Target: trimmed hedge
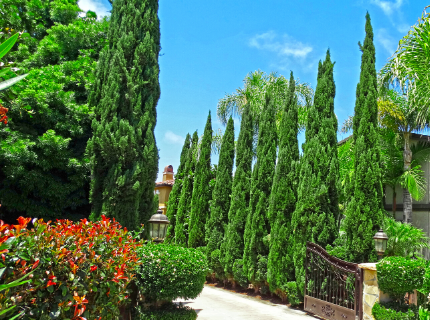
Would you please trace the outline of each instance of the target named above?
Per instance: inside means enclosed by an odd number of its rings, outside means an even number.
[[[138,319],[147,320],[197,320],[197,314],[195,310],[187,306],[179,305],[172,303],[167,305],[164,305],[162,309],[154,309],[139,311],[139,315]]]
[[[171,301],[178,298],[189,299],[195,299],[202,291],[208,269],[206,256],[196,249],[179,247],[181,246],[162,244],[154,244],[150,243],[137,249],[137,254],[142,265],[137,268],[137,284],[141,293],[145,296],[145,301],[152,303],[158,301]]]
[[[418,308],[414,305],[410,306],[406,305],[400,305],[396,303],[391,302],[389,303],[377,303],[373,306],[372,310],[372,314],[376,320],[419,320],[419,313]]]
[[[389,257],[384,259],[379,263],[377,265],[377,275],[379,288],[385,293],[403,303],[403,298],[407,292],[413,292],[413,290],[422,288],[423,284],[424,276],[426,272],[426,264],[424,260],[420,259],[414,260],[401,257]]]

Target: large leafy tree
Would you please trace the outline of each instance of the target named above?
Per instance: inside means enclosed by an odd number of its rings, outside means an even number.
[[[248,279],[254,286],[256,290],[266,282],[267,264],[267,257],[269,253],[268,239],[267,237],[270,232],[270,226],[267,215],[268,204],[273,181],[276,160],[277,138],[275,119],[275,111],[274,100],[268,95],[266,98],[266,110],[260,119],[257,149],[257,160],[253,169],[251,184],[251,193],[248,216],[246,222],[244,237],[245,244],[243,260],[244,265],[244,269],[247,273]]]
[[[210,181],[212,177],[211,165],[212,139],[212,133],[211,114],[209,112],[201,144],[200,145],[196,167],[191,204],[191,210],[189,228],[188,246],[193,248],[203,246],[206,244],[205,239],[205,226],[209,211],[209,202],[212,196],[210,186]]]
[[[12,222],[20,215],[34,216],[47,219],[64,218],[78,219],[89,215],[90,209],[88,204],[89,178],[88,160],[85,156],[86,141],[91,137],[91,118],[92,110],[87,103],[90,88],[94,81],[94,72],[98,55],[107,42],[108,21],[104,20],[98,21],[93,17],[78,18],[77,14],[80,10],[75,1],[63,1],[66,7],[59,5],[60,1],[45,1],[38,4],[42,7],[33,15],[24,9],[11,12],[22,5],[36,5],[36,1],[6,1],[0,3],[0,9],[4,14],[0,19],[0,28],[11,28],[23,31],[32,31],[31,27],[21,23],[27,18],[29,24],[46,31],[39,34],[35,31],[31,34],[32,47],[28,43],[28,38],[21,38],[10,53],[15,66],[30,74],[25,79],[2,93],[0,97],[5,107],[9,108],[9,125],[0,129],[1,142],[0,159],[1,164],[0,195],[2,203],[2,218]],[[42,12],[47,15],[42,19],[37,17]],[[47,20],[56,21],[55,25]],[[63,15],[68,18],[59,19]]]
[[[146,224],[153,210],[154,186],[158,168],[158,152],[154,135],[156,120],[156,107],[160,94],[158,61],[160,48],[160,31],[157,0],[117,0],[113,2],[112,14],[108,33],[109,45],[101,55],[96,72],[96,80],[89,101],[90,107],[94,107],[95,117],[92,124],[93,136],[89,141],[87,149],[90,156],[91,173],[92,177],[90,199],[93,205],[91,219],[97,219],[103,214],[114,217],[125,227],[131,230],[139,228],[141,223]]]
[[[226,228],[224,238],[221,247],[221,260],[224,267],[224,272],[229,276],[233,276],[233,268],[235,261],[242,259],[244,247],[244,230],[247,217],[249,203],[250,193],[252,167],[253,141],[253,125],[248,104],[243,109],[239,136],[237,141],[236,156],[236,170],[234,176],[231,197],[231,202],[228,214],[228,224]]]
[[[339,213],[338,202],[338,195],[339,167],[337,149],[337,121],[334,111],[335,83],[333,77],[333,70],[334,64],[331,60],[329,51],[327,51],[326,58],[323,63],[319,62],[317,84],[313,106],[309,110],[306,128],[306,141],[303,147],[303,156],[300,163],[300,174],[296,209],[293,214],[294,244],[294,254],[295,274],[298,287],[301,293],[304,289],[306,242],[311,241],[324,247],[334,241],[337,231],[337,222]]]
[[[198,142],[199,138],[196,130],[192,138],[190,148],[187,152],[182,188],[179,200],[178,205],[175,228],[174,232],[175,236],[174,242],[179,245],[183,246],[187,246],[188,242],[189,224],[189,220],[191,209],[191,202],[195,175],[196,157],[198,146]]]
[[[169,197],[166,215],[170,222],[168,226],[166,235],[165,240],[166,243],[174,241],[175,233],[176,219],[180,197],[184,183],[184,179],[186,174],[186,170],[187,156],[191,146],[191,135],[187,134],[181,153],[180,158],[180,164],[177,170],[175,177],[175,181],[171,191]]]
[[[298,122],[297,99],[295,95],[295,82],[291,71],[289,93],[287,97],[280,126],[279,148],[278,161],[276,167],[269,204],[268,216],[270,221],[271,227],[270,252],[268,258],[268,271],[267,278],[271,292],[278,292],[289,281],[295,280],[294,271],[293,257],[291,248],[293,239],[291,221],[297,199],[299,150],[297,137],[298,131]]]
[[[209,267],[213,269],[219,275],[224,274],[223,268],[220,262],[220,256],[219,251],[224,235],[225,230],[228,222],[228,214],[230,206],[232,187],[232,173],[233,169],[235,148],[234,139],[234,120],[230,118],[227,125],[226,130],[223,136],[222,141],[216,175],[215,185],[213,189],[210,210],[210,215],[206,223],[206,229],[205,233],[207,246],[207,254]]]
[[[383,209],[382,178],[380,164],[381,160],[379,146],[377,88],[377,79],[375,65],[375,48],[373,42],[373,31],[369,15],[367,12],[365,28],[366,34],[364,42],[360,47],[362,52],[360,80],[357,86],[356,94],[355,115],[353,121],[354,167],[354,175],[351,181],[353,194],[346,210],[345,227],[347,239],[348,260],[361,262],[377,259],[374,250],[373,236],[382,224]]]

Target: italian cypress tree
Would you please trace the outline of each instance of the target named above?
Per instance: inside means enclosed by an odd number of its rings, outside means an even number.
[[[230,117],[224,134],[222,140],[218,165],[216,175],[215,185],[212,194],[212,199],[210,207],[210,216],[206,223],[206,231],[207,255],[209,267],[214,270],[218,274],[223,273],[223,269],[220,264],[219,251],[223,238],[225,229],[228,222],[228,212],[230,207],[230,203],[232,187],[232,175],[234,160],[235,145],[234,144],[234,120]],[[212,259],[212,254],[215,257]]]
[[[291,236],[292,233],[291,220],[295,208],[297,197],[299,149],[297,136],[298,132],[298,112],[297,99],[295,95],[295,83],[292,71],[289,82],[289,88],[281,121],[280,128],[278,161],[276,167],[270,199],[268,214],[271,225],[270,252],[268,259],[268,282],[272,292],[279,290],[289,281],[294,280],[294,270],[293,257],[291,249],[293,240]]]
[[[178,204],[175,229],[174,230],[175,238],[174,242],[179,245],[183,246],[187,246],[188,240],[188,224],[191,208],[191,200],[194,182],[195,164],[196,166],[195,155],[199,138],[196,130],[192,136],[191,145],[187,153],[187,155],[183,181],[182,188]]]
[[[256,290],[266,281],[267,258],[269,251],[267,240],[267,236],[270,232],[270,227],[267,215],[268,204],[274,175],[276,159],[277,140],[275,114],[275,108],[272,100],[268,95],[266,98],[266,107],[259,124],[259,130],[257,148],[257,160],[252,173],[250,202],[248,215],[245,230],[245,246],[243,259],[244,269],[248,276],[248,280],[253,284]]]
[[[337,219],[339,214],[337,185],[339,180],[339,166],[337,152],[337,119],[334,113],[335,84],[333,77],[333,64],[330,59],[330,54],[328,50],[324,63],[319,62],[317,84],[313,105],[309,110],[306,128],[306,139],[303,149],[303,155],[300,165],[300,180],[298,190],[298,200],[293,214],[292,225],[295,231],[294,240],[294,260],[296,281],[299,291],[303,293],[305,272],[306,241],[310,241],[325,247],[333,242],[337,233]]]
[[[191,203],[191,210],[189,228],[188,246],[193,248],[203,246],[205,245],[205,226],[207,217],[209,210],[209,202],[211,199],[210,181],[212,176],[211,167],[212,128],[211,121],[211,114],[209,113],[202,140],[199,151],[198,160],[196,166],[196,171]]]
[[[188,152],[190,148],[191,140],[190,134],[187,134],[181,153],[180,160],[180,164],[177,170],[175,177],[175,182],[170,193],[168,202],[166,215],[170,222],[167,229],[165,240],[166,243],[172,242],[174,240],[175,234],[176,217],[181,193],[184,180]]]
[[[160,35],[157,0],[114,0],[108,35],[109,44],[99,59],[94,87],[89,99],[89,105],[94,108],[95,117],[92,124],[93,136],[88,143],[88,152],[90,156],[92,176],[90,198],[93,205],[91,219],[97,219],[103,214],[115,218],[125,227],[132,230],[139,228],[141,223],[146,223],[153,211],[154,187],[158,169],[158,152],[154,135],[154,129],[156,122],[156,106],[160,95],[158,58],[160,49]]]
[[[347,237],[347,249],[350,261],[362,262],[376,259],[373,241],[373,236],[381,225],[383,213],[382,179],[380,165],[380,158],[377,116],[378,112],[377,101],[377,76],[375,66],[375,48],[373,42],[373,31],[369,15],[367,12],[365,29],[366,33],[364,44],[359,44],[362,53],[360,81],[357,85],[355,111],[353,124],[354,160],[354,178],[350,180],[354,185],[352,189],[354,193],[350,198],[345,221],[345,226]]]
[[[228,223],[220,250],[224,271],[228,276],[233,276],[233,266],[235,261],[243,258],[244,242],[243,238],[244,234],[245,222],[247,218],[250,194],[250,187],[253,152],[253,125],[249,109],[249,105],[245,105],[243,111],[239,136],[237,141],[236,160],[236,169],[233,181],[231,200],[231,204],[228,213]]]

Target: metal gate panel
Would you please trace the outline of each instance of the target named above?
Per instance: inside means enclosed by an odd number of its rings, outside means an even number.
[[[361,306],[362,292],[362,273],[357,264],[344,261],[330,255],[321,247],[313,243],[308,242],[306,252],[306,279],[304,296],[305,298],[304,310],[319,316],[325,319],[344,320],[348,319],[353,320],[362,319],[362,310]]]

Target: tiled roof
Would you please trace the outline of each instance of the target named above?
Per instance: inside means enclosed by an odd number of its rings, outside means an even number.
[[[174,182],[174,179],[170,179],[172,180],[160,181],[162,182],[156,182],[155,185],[156,187],[167,186],[173,186]]]

